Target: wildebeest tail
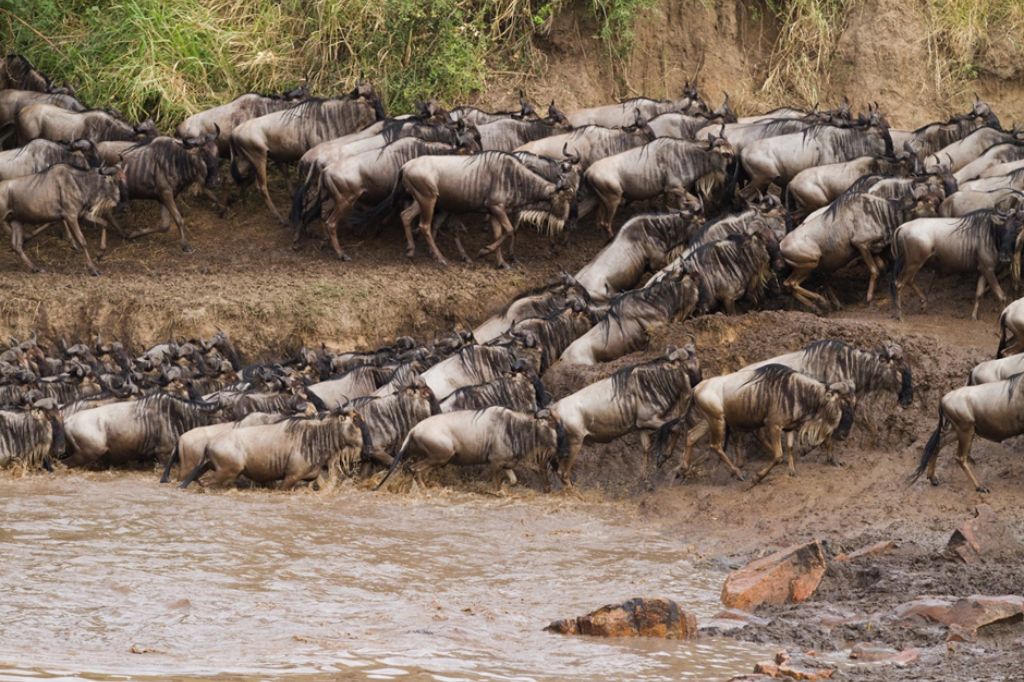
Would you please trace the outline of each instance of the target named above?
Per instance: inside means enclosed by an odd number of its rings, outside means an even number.
[[[188,487],[192,483],[200,478],[206,472],[214,468],[209,456],[205,450],[203,457],[193,470],[189,473],[179,485],[178,487],[183,489]]]
[[[176,442],[175,446],[159,481],[161,484],[169,481],[171,470],[176,463],[180,463],[180,442]]]
[[[895,306],[897,290],[897,281],[904,267],[904,257],[902,251],[899,246],[899,232],[897,231],[893,236],[891,247],[893,257],[890,272],[890,293]]]
[[[410,441],[414,433],[410,431],[405,438],[401,446],[395,456],[387,473],[381,481],[375,488],[375,490],[379,490],[397,469],[405,455],[410,444]]]
[[[1002,358],[1009,344],[1008,337],[1005,312],[999,316],[999,329],[1000,333],[999,342],[997,349],[996,358]]]
[[[349,216],[349,223],[356,226],[361,226],[375,221],[379,222],[386,218],[407,194],[403,182],[403,171],[399,170],[395,186],[387,197],[375,206],[355,211]]]
[[[664,424],[656,430],[652,440],[652,450],[655,455],[656,466],[659,467],[663,465],[664,461],[672,455],[671,451],[666,452],[666,445],[668,444],[670,436],[674,434],[678,428],[685,428],[685,424],[683,416],[669,421]]]
[[[252,174],[243,174],[238,166],[239,156],[244,157],[244,153],[238,147],[234,139],[229,140],[230,158],[230,172],[233,179],[238,185],[243,185],[247,184],[253,179]]]
[[[949,420],[945,415],[942,407],[940,404],[938,416],[938,424],[926,444],[917,468],[909,478],[910,483],[915,482],[926,469],[933,460],[937,457],[943,431],[947,429],[949,425]]]
[[[299,185],[294,194],[289,219],[293,228],[300,229],[321,215],[322,204],[321,185],[321,176],[316,163],[312,163],[304,179]],[[311,190],[315,187],[315,194],[310,195]]]

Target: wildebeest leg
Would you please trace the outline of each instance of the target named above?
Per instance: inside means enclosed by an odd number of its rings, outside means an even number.
[[[561,472],[561,480],[565,488],[572,488],[571,472],[575,462],[581,450],[583,443],[583,439],[569,436],[570,440],[568,446],[568,455],[566,459],[564,467]]]
[[[492,232],[495,238],[494,242],[482,248],[477,257],[482,257],[494,252],[496,256],[496,266],[500,268],[506,268],[508,267],[503,258],[501,251],[501,247],[506,238],[514,234],[514,229],[503,207],[495,205],[490,207]]]
[[[817,312],[821,312],[823,308],[827,309],[828,305],[825,298],[803,287],[802,284],[808,277],[817,265],[817,261],[811,266],[803,265],[795,266],[793,271],[785,281],[784,286],[790,290],[790,292],[797,301],[811,308]]]
[[[621,193],[616,193],[606,197],[604,194],[599,194],[600,206],[600,210],[598,218],[598,225],[603,229],[610,240],[614,238],[614,233],[612,228],[613,220],[622,199]]]
[[[92,276],[99,276],[100,272],[95,265],[88,251],[85,239],[76,216],[69,216],[65,221],[66,227],[71,230],[72,235],[80,246],[86,261],[87,268]]]
[[[189,253],[194,250],[187,241],[185,222],[176,204],[174,194],[167,190],[161,191],[160,200],[161,204],[169,211],[178,228],[181,248],[184,252]]]
[[[267,207],[280,224],[286,225],[287,221],[282,216],[278,210],[269,192],[266,163],[266,156],[258,162],[252,164],[255,175],[256,184],[258,189],[263,197]]]
[[[437,197],[432,195],[416,195],[416,200],[419,205],[419,224],[420,230],[436,262],[443,266],[447,266],[447,261],[437,246],[432,233],[432,226],[434,211],[436,205]]]
[[[1004,303],[1006,299],[1006,295],[999,282],[993,269],[987,268],[982,271],[982,273],[1000,303]]]
[[[141,228],[126,235],[126,239],[133,239],[155,233],[167,233],[170,229],[171,219],[171,215],[166,206],[161,203],[160,210],[160,221],[158,226],[154,228]]]
[[[986,290],[986,274],[983,273],[978,277],[975,294],[974,303],[971,316],[973,320],[977,320],[980,301]]]
[[[178,487],[183,489],[188,487],[192,483],[199,480],[202,475],[213,468],[212,462],[205,457],[181,482]]]
[[[684,448],[683,459],[678,469],[677,477],[684,477],[690,472],[693,447],[709,432],[709,421],[705,419],[697,422],[688,432]]]
[[[412,230],[412,223],[420,215],[420,210],[418,202],[414,201],[400,213],[400,216],[407,243],[406,257],[412,259],[415,254],[415,245]]]
[[[760,483],[770,472],[776,465],[782,462],[784,458],[782,444],[782,428],[777,425],[768,426],[769,452],[772,456],[772,460],[767,466],[757,473],[755,480],[755,484]]]
[[[452,231],[455,243],[459,254],[464,263],[470,263],[473,261],[466,251],[462,242],[462,235],[466,233],[467,229],[464,223],[458,219],[452,219],[453,225]]]
[[[225,217],[227,210],[227,205],[219,200],[216,194],[210,189],[204,186],[201,191],[204,197],[205,197],[217,208],[218,217]]]
[[[862,244],[854,244],[855,248],[859,251],[865,264],[869,271],[869,282],[866,297],[866,303],[870,304],[873,299],[878,278],[881,270],[873,255],[866,245]]]
[[[92,223],[100,227],[101,232],[100,249],[96,260],[102,260],[106,252],[107,246],[107,234],[110,224],[106,219],[96,216],[91,219]]]
[[[939,485],[939,481],[935,473],[937,463],[939,454],[942,450],[945,447],[951,442],[954,437],[959,438],[959,434],[951,432],[942,436],[937,447],[934,455],[929,462],[926,473],[926,477],[933,486]]]
[[[24,251],[23,246],[24,238],[23,240],[24,230],[22,224],[17,221],[10,221],[12,244],[12,248],[17,255],[22,259],[31,272],[36,273],[44,271],[34,264]]]
[[[969,462],[969,455],[974,436],[974,427],[972,423],[964,431],[957,430],[958,448],[958,464],[968,477],[975,488],[976,492],[983,493],[990,493],[989,489],[981,485],[974,474]]]
[[[743,473],[732,461],[724,449],[724,439],[726,424],[725,419],[720,417],[716,419],[708,419],[710,433],[709,444],[712,449],[735,477],[741,481],[745,480]]]
[[[336,198],[334,207],[329,219],[323,222],[325,231],[333,249],[338,259],[344,261],[350,261],[351,259],[342,249],[339,239],[338,232],[346,217],[358,199],[349,195],[340,199]],[[298,237],[298,231],[296,234],[296,242]]]

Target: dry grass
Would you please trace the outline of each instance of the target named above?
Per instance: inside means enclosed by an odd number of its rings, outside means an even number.
[[[1024,3],[1020,0],[926,0],[932,31],[929,42],[937,90],[948,95],[964,95],[971,81],[989,71],[1005,79],[1024,76]]]

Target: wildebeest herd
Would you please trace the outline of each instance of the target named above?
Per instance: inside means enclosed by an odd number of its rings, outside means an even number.
[[[926,263],[948,271],[978,273],[973,317],[987,288],[1006,299],[997,276],[1005,269],[1019,282],[1024,209],[1024,132],[1003,130],[991,108],[979,99],[963,114],[913,130],[893,130],[876,104],[857,116],[845,100],[833,110],[783,108],[739,119],[725,101],[714,111],[690,85],[676,101],[639,98],[565,114],[552,102],[543,118],[521,94],[518,110],[497,113],[424,101],[412,115],[388,116],[373,88],[361,81],[344,97],[316,98],[301,88],[279,95],[248,94],[182,121],[174,137],[158,135],[152,123],[130,124],[112,112],[90,110],[13,54],[3,62],[0,122],[9,150],[0,154],[0,217],[25,265],[35,270],[22,245],[49,224],[60,223],[95,275],[80,221],[99,227],[103,254],[108,225],[129,238],[177,226],[183,250],[191,250],[174,196],[196,184],[220,210],[229,198],[215,195],[222,160],[240,189],[254,182],[269,210],[301,240],[318,220],[337,257],[347,259],[339,237],[348,226],[401,218],[409,258],[415,254],[415,228],[436,261],[446,263],[436,240],[445,225],[464,259],[464,221],[483,214],[493,237],[479,252],[506,267],[520,224],[534,225],[558,247],[590,212],[610,241],[581,271],[521,295],[475,328],[421,344],[407,337],[371,352],[308,350],[277,364],[245,364],[225,336],[161,344],[134,358],[119,343],[57,344],[13,340],[0,355],[0,464],[97,466],[140,460],[165,464],[164,481],[177,469],[182,482],[230,483],[240,476],[288,488],[328,472],[364,476],[409,465],[415,474],[447,463],[488,464],[515,484],[517,466],[539,472],[546,488],[552,470],[567,487],[582,445],[640,432],[644,459],[670,460],[682,441],[679,476],[691,472],[693,448],[703,439],[737,479],[745,475],[726,450],[728,431],[751,431],[772,457],[756,481],[785,459],[794,473],[794,440],[828,451],[851,430],[856,402],[886,391],[908,406],[913,392],[909,363],[896,343],[870,351],[827,339],[726,375],[704,379],[692,342],[555,400],[543,385],[544,374],[556,363],[595,365],[649,348],[652,332],[674,320],[790,295],[799,304],[824,313],[838,302],[824,279],[820,293],[806,287],[807,280],[863,261],[868,273],[867,302],[873,300],[880,276],[888,275],[896,314],[908,285],[927,303],[914,277]],[[999,440],[1024,431],[1014,395],[1024,362],[1015,356],[977,367],[971,385],[947,395],[922,465],[934,481],[934,455],[953,427],[960,440],[960,465],[981,491],[966,460],[972,434]],[[158,228],[122,231],[113,214],[127,199],[159,200],[163,216]],[[298,176],[287,221],[268,192],[268,162],[282,167],[297,162]],[[1012,306],[1003,314],[1000,352],[1024,350],[1024,314]],[[615,230],[622,206],[647,201],[652,211],[633,214]]]

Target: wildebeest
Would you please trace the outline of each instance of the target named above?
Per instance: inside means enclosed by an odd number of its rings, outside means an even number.
[[[829,204],[847,190],[860,178],[866,175],[882,175],[886,176],[903,174],[909,171],[906,158],[890,158],[874,156],[864,156],[850,161],[814,166],[801,171],[788,183],[786,190],[795,200],[798,207],[808,213]]]
[[[635,124],[625,128],[607,128],[602,126],[588,125],[566,133],[558,134],[536,140],[520,146],[515,151],[524,151],[555,159],[574,157],[583,171],[595,161],[648,143],[655,139],[656,134],[639,115]]]
[[[456,390],[440,403],[441,412],[451,412],[459,410],[477,410],[499,405],[519,412],[532,413],[547,406],[550,399],[539,377],[534,373],[525,368],[518,372],[514,366],[513,373],[501,376],[489,382]]]
[[[516,231],[509,214],[518,215],[517,222],[530,222],[552,234],[560,233],[569,215],[578,185],[578,173],[574,170],[566,174],[558,182],[549,182],[529,168],[513,155],[503,152],[482,152],[468,157],[454,156],[422,157],[411,160],[402,167],[402,185],[415,202],[403,211],[401,217],[407,235],[411,233],[412,221],[418,217],[420,230],[435,260],[444,265],[446,261],[433,239],[432,226],[436,211],[463,213],[485,212],[489,214],[494,241],[480,250],[479,256],[494,254],[499,267],[507,267],[501,252],[502,243]],[[414,255],[414,244],[408,243],[407,256]]]
[[[1002,311],[999,318],[1000,336],[995,358],[1001,358],[1010,355],[1024,352],[1024,299],[1018,299],[1008,304]]]
[[[48,93],[73,94],[68,87],[55,88],[48,77],[34,67],[28,59],[21,55],[10,53],[0,63],[0,88],[34,91]]]
[[[20,148],[0,152],[0,181],[38,173],[58,164],[66,164],[81,170],[98,167],[100,163],[95,144],[88,140],[77,140],[71,143],[53,142],[39,138]]]
[[[67,442],[67,463],[76,466],[97,466],[103,459],[112,464],[123,464],[135,461],[165,461],[171,454],[180,435],[194,428],[207,425],[219,420],[219,406],[186,399],[160,392],[132,401],[110,404],[83,411],[70,416],[64,423]]]
[[[972,161],[976,159],[989,148],[997,144],[1017,142],[1021,141],[1024,134],[1018,130],[1007,132],[991,127],[982,127],[960,140],[953,142],[925,158],[923,164],[926,171],[932,172],[940,166],[947,165],[951,171],[956,172]]]
[[[491,343],[513,342],[519,339],[530,339],[534,341],[534,347],[539,353],[539,365],[534,364],[533,369],[541,375],[562,355],[566,348],[590,330],[598,321],[597,314],[584,303],[575,302],[556,312],[542,317],[527,318],[516,323],[507,332]]]
[[[699,225],[703,214],[700,205],[684,207],[676,211],[640,214],[629,219],[617,233],[612,242],[608,244],[581,269],[573,278],[586,289],[595,301],[606,301],[617,293],[635,286],[646,272],[659,270],[667,264],[669,252],[678,244],[686,241]]]
[[[360,415],[352,410],[323,413],[311,418],[293,417],[269,424],[251,426],[230,431],[207,445],[202,461],[190,471],[179,487],[184,488],[212,469],[215,473],[207,485],[227,485],[243,475],[258,484],[281,480],[280,490],[289,490],[299,482],[316,480],[325,469],[331,472],[337,463],[344,469],[351,469],[351,463],[357,460],[364,442],[365,433]]]
[[[563,117],[554,119],[532,120],[503,119],[489,123],[476,125],[480,136],[482,150],[503,151],[510,152],[527,143],[561,133],[572,128]]]
[[[851,383],[855,396],[859,398],[880,391],[889,391],[895,393],[899,406],[908,407],[913,399],[913,382],[911,369],[904,355],[902,347],[894,343],[886,343],[874,351],[860,349],[838,340],[826,339],[813,342],[802,349],[747,366],[742,370],[751,370],[771,364],[782,365],[812,377],[826,384],[847,381]],[[831,447],[828,452],[830,463],[836,463]]]
[[[955,174],[956,182],[961,183],[976,179],[992,167],[1008,162],[1018,161],[1024,158],[1024,144],[1014,140],[1014,142],[996,144],[985,150],[982,154],[959,169]]]
[[[598,223],[610,239],[613,235],[612,222],[621,202],[665,196],[668,206],[679,207],[690,201],[690,189],[697,189],[703,197],[710,198],[713,187],[725,181],[726,168],[733,156],[732,147],[724,138],[708,138],[706,144],[672,138],[659,138],[645,145],[596,161],[585,171],[585,179],[597,194],[600,204]]]
[[[782,257],[792,270],[783,284],[798,301],[816,310],[828,309],[828,299],[803,287],[803,282],[815,271],[833,272],[842,268],[860,256],[868,269],[870,276],[866,298],[867,304],[872,301],[878,277],[885,267],[880,253],[890,245],[894,232],[902,224],[917,217],[934,216],[938,199],[933,195],[925,194],[923,188],[916,194],[894,199],[887,199],[865,193],[844,194],[827,208],[812,214],[799,226],[783,238],[779,245]]]
[[[225,104],[201,111],[188,117],[177,126],[175,134],[181,140],[202,138],[214,132],[219,154],[225,154],[228,150],[228,144],[231,134],[237,126],[248,120],[295,106],[304,100],[308,95],[307,89],[303,86],[281,94],[268,94],[246,93]]]
[[[134,200],[153,200],[159,202],[161,209],[160,224],[154,227],[137,229],[126,236],[131,239],[157,232],[169,232],[173,220],[178,229],[180,245],[185,253],[193,250],[187,240],[185,222],[175,200],[177,195],[200,182],[205,190],[210,190],[219,185],[219,167],[216,142],[218,134],[214,131],[198,139],[181,140],[170,137],[156,137],[137,144],[118,142],[100,142],[99,147],[101,155],[115,154],[123,161],[126,178],[127,198]]]
[[[404,459],[417,459],[410,468],[422,484],[422,474],[429,469],[452,463],[459,465],[490,465],[495,469],[500,487],[502,472],[513,486],[517,481],[514,468],[525,467],[544,476],[545,489],[549,486],[548,470],[556,467],[558,459],[565,456],[565,437],[558,420],[543,412],[536,414],[523,414],[504,407],[495,406],[480,410],[463,410],[436,415],[418,423],[408,434],[392,464],[389,474],[381,482],[381,486]]]
[[[125,176],[122,167],[113,167],[91,170],[78,170],[69,165],[60,164],[38,174],[16,178],[0,182],[0,220],[11,236],[13,249],[32,272],[40,271],[23,250],[24,238],[23,224],[35,224],[62,223],[70,236],[83,252],[89,272],[94,275],[100,274],[89,254],[79,223],[81,217],[95,223],[105,224],[104,214],[116,207],[125,197]],[[100,249],[105,249],[105,229]]]
[[[978,363],[971,371],[968,378],[967,385],[977,385],[999,381],[1009,378],[1024,371],[1024,353],[1017,353]]]
[[[76,98],[70,95],[58,94],[53,94],[27,90],[6,89],[8,90],[0,90],[0,129],[11,127],[2,136],[11,133],[18,114],[22,108],[35,104],[47,104],[57,106],[72,111],[82,112],[88,109]]]
[[[899,148],[905,148],[917,157],[923,159],[949,145],[964,138],[979,128],[988,127],[999,129],[1000,124],[998,119],[987,103],[976,99],[971,111],[954,116],[945,122],[937,122],[925,125],[911,132],[906,139],[899,142]]]
[[[767,227],[778,241],[793,228],[788,212],[773,194],[766,194],[748,201],[749,209],[741,212],[723,216],[706,222],[697,229],[686,243],[678,246],[669,254],[670,258],[677,261],[686,258],[695,251],[705,245],[722,240],[732,235],[756,233]],[[675,264],[671,262],[663,270],[673,268]],[[651,281],[655,281],[663,273],[659,272]]]
[[[399,178],[399,173],[405,163],[421,156],[435,156],[468,153],[480,150],[472,133],[466,132],[461,134],[456,145],[440,142],[426,142],[416,138],[402,138],[378,150],[367,151],[345,160],[341,163],[327,166],[319,175],[321,185],[317,192],[321,198],[329,198],[332,205],[325,219],[325,229],[338,258],[344,260],[350,259],[342,250],[338,237],[339,230],[348,216],[360,202],[376,205],[392,193]],[[292,219],[294,224],[302,205],[296,203],[293,207]],[[406,232],[407,242],[412,242],[412,232]]]
[[[473,106],[459,106],[447,113],[452,121],[463,121],[470,125],[481,125],[504,119],[532,120],[539,118],[532,104],[527,101],[524,93],[520,90],[519,97],[519,111],[488,112]],[[549,106],[549,114],[556,110],[553,100]]]
[[[51,398],[43,398],[34,402],[29,408],[22,410],[0,410],[0,467],[5,467],[15,464],[20,464],[29,469],[42,468],[52,471],[52,463],[63,455],[65,444],[64,432],[56,401]]]
[[[469,345],[423,372],[420,377],[438,400],[443,400],[456,390],[460,388],[488,382],[511,371],[517,360],[515,353],[509,346]]]
[[[741,163],[751,179],[749,188],[763,190],[773,183],[783,188],[800,172],[811,167],[848,161],[864,156],[894,156],[892,141],[888,132],[888,123],[877,110],[872,110],[870,117],[864,122],[845,127],[821,125],[798,132],[759,140],[745,146],[740,157]]]
[[[365,434],[360,457],[365,465],[376,461],[388,467],[409,432],[416,424],[432,416],[440,413],[441,409],[433,393],[422,380],[417,379],[388,396],[367,398],[354,401],[352,407],[362,416]]]
[[[959,218],[922,218],[905,223],[898,228],[893,237],[892,247],[894,258],[892,290],[897,315],[902,316],[901,291],[909,284],[920,298],[922,307],[927,306],[927,299],[915,281],[916,274],[925,263],[934,258],[940,270],[956,272],[979,272],[971,318],[977,320],[980,301],[988,285],[1001,303],[1006,297],[996,275],[997,268],[1010,264],[1019,254],[1018,236],[1024,215],[1024,205],[1012,212],[1005,213],[994,210],[980,210]],[[1014,282],[1019,281],[1019,266],[1013,269]]]
[[[782,434],[797,430],[801,442],[815,447],[830,438],[844,440],[853,423],[854,387],[850,381],[827,384],[783,365],[769,364],[756,369],[739,371],[705,380],[694,389],[693,402],[695,413],[699,418],[688,434],[680,472],[683,476],[690,470],[693,446],[710,432],[709,445],[737,479],[744,480],[744,476],[724,450],[725,429],[753,431],[761,444],[772,456],[772,461],[757,473],[756,482],[763,480],[774,467],[783,461]],[[789,447],[788,472],[795,475],[792,446]]]
[[[959,188],[961,191],[982,192],[1009,188],[1024,191],[1024,169],[1020,169],[1004,176],[980,178],[963,183]]]
[[[305,152],[322,142],[354,132],[384,118],[384,112],[378,96],[367,86],[360,85],[347,97],[327,99],[309,98],[295,106],[245,121],[236,127],[229,138],[232,177],[241,185],[253,178],[269,210],[283,225],[285,221],[270,196],[267,184],[267,161],[292,162],[299,160]]]
[[[584,442],[606,443],[637,430],[641,432],[642,451],[647,462],[653,447],[660,455],[669,437],[682,427],[681,419],[690,407],[693,387],[701,382],[701,370],[695,347],[688,344],[681,349],[669,346],[664,355],[654,360],[620,369],[608,378],[591,384],[551,405],[551,412],[562,424],[566,431],[568,458],[561,470],[562,481],[567,485],[571,484],[571,471]]]
[[[577,301],[589,305],[592,301],[587,291],[578,281],[568,275],[564,275],[556,281],[538,288],[519,293],[513,298],[511,302],[473,329],[473,338],[479,343],[487,343],[500,336],[521,320],[533,317],[542,317],[561,310]]]
[[[957,462],[978,493],[988,493],[989,489],[980,484],[970,467],[970,451],[975,435],[997,443],[1024,433],[1024,389],[1020,386],[1024,378],[1024,372],[1000,381],[958,388],[946,393],[940,401],[937,426],[927,442],[918,466],[910,479],[914,480],[927,471],[927,478],[934,486],[939,483],[934,471],[940,450],[955,437],[958,445]]]
[[[700,275],[681,274],[673,278],[667,278],[652,287],[636,289],[619,294],[611,300],[607,313],[601,321],[567,347],[558,359],[566,363],[591,365],[616,359],[630,353],[648,348],[651,332],[673,321],[685,319],[694,311],[698,303]]]
[[[49,104],[32,104],[21,109],[17,114],[15,122],[15,132],[18,145],[23,145],[34,139],[41,138],[57,141],[88,139],[96,143],[103,141],[136,141],[155,136],[157,132],[151,119],[139,124],[132,124],[110,112],[101,110],[70,111],[62,107]]]
[[[287,413],[253,412],[238,420],[218,423],[197,427],[183,433],[178,439],[161,476],[160,483],[169,482],[172,468],[177,464],[179,468],[179,477],[180,481],[202,461],[207,445],[235,429],[267,424],[275,423],[291,416]]]
[[[388,381],[393,373],[393,369],[371,365],[361,365],[348,370],[340,376],[307,386],[306,393],[314,395],[329,409],[335,409],[354,399],[370,395]]]
[[[940,205],[938,214],[943,217],[962,217],[970,213],[984,209],[1000,209],[1005,210],[1018,203],[1024,202],[1024,192],[1008,187],[999,189],[984,191],[961,190],[954,193],[945,198]]]
[[[783,265],[777,241],[769,229],[763,226],[760,231],[753,234],[736,234],[697,248],[684,259],[680,271],[696,273],[699,292],[697,310],[705,314],[722,306],[729,315],[736,314],[735,303],[745,298],[757,301]],[[665,280],[660,276],[658,282],[648,286],[656,286]]]
[[[567,118],[574,128],[586,125],[599,125],[607,127],[624,127],[632,124],[637,110],[647,121],[661,114],[673,111],[684,113],[708,112],[708,107],[698,95],[695,87],[685,84],[681,98],[674,100],[656,100],[642,97],[623,100],[619,103],[577,110],[570,113]]]

